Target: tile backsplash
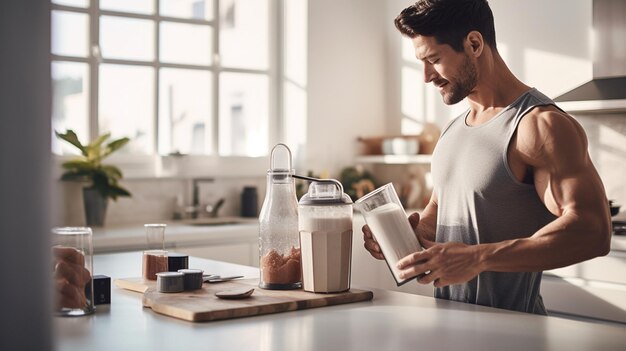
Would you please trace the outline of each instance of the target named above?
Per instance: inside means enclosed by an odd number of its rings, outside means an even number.
[[[177,209],[177,199],[181,198],[183,205],[192,205],[192,179],[162,178],[144,179],[125,179],[120,183],[132,193],[132,197],[119,198],[115,201],[109,201],[106,218],[105,226],[110,226],[164,221],[173,219],[174,213]],[[199,184],[200,203],[204,205],[212,204],[221,198],[226,199],[219,212],[219,216],[238,216],[241,208],[241,196],[244,186],[256,186],[258,193],[258,206],[259,212],[265,193],[266,181],[265,177],[252,177],[246,178],[231,177],[227,178],[215,178],[213,182]],[[53,216],[54,226],[80,226],[85,224],[82,197],[82,184],[71,182],[64,182],[58,181],[55,186],[57,202]]]

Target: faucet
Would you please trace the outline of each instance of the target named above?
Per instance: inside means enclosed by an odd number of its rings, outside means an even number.
[[[214,182],[214,178],[193,178],[192,181],[192,205],[194,210],[191,214],[192,219],[193,218],[198,218],[198,215],[199,211],[198,211],[200,203],[199,198],[199,184],[202,183],[210,183]],[[215,214],[217,214],[217,210],[216,209]]]
[[[211,205],[207,205],[205,209],[209,215],[209,217],[213,218],[217,217],[219,209],[220,209],[223,204],[224,204],[225,200],[224,198],[220,198],[215,204]]]

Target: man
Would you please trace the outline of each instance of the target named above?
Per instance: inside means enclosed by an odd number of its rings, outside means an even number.
[[[425,82],[435,84],[447,105],[467,98],[470,108],[445,128],[433,154],[432,171],[434,186],[432,197],[421,215],[414,213],[408,218],[424,250],[409,255],[398,262],[403,278],[419,276],[418,282],[424,284],[435,283],[435,297],[538,314],[547,314],[539,292],[542,271],[565,266],[607,254],[610,248],[610,220],[605,190],[587,152],[587,141],[583,129],[573,118],[555,106],[553,101],[535,89],[525,85],[512,74],[497,51],[493,15],[486,0],[421,0],[403,11],[395,20],[396,29],[413,41],[416,57],[424,63]],[[385,259],[368,226],[363,227],[365,247],[375,258]]]

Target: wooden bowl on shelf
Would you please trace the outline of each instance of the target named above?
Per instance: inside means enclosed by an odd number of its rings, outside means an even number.
[[[382,145],[383,141],[386,137],[382,136],[380,137],[358,137],[357,140],[361,143],[362,147],[363,145],[361,154],[366,155],[382,155]]]
[[[361,154],[364,155],[414,155],[419,153],[420,151],[421,140],[419,135],[398,135],[394,136],[364,137],[358,137],[357,139],[363,146]]]

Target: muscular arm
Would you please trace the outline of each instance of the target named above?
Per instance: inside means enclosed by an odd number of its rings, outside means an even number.
[[[411,218],[414,215],[411,215],[410,220],[416,234],[418,238],[424,247],[424,238],[428,241],[434,242],[436,235],[437,209],[438,211],[437,198],[434,190],[428,203],[419,218],[419,222],[416,227],[415,219]]]
[[[528,238],[481,245],[479,253],[482,271],[538,271],[562,267],[608,253],[610,246],[610,220],[607,201],[604,188],[587,152],[587,141],[582,127],[570,117],[551,107],[542,107],[533,111],[523,118],[518,128],[518,135],[513,146],[524,162],[533,169],[535,187],[538,194],[548,209],[558,218],[541,229]]]
[[[424,284],[435,282],[436,287],[467,282],[483,271],[516,272],[539,271],[562,267],[608,253],[610,246],[610,222],[608,203],[602,183],[587,153],[587,141],[581,126],[570,117],[553,107],[541,107],[532,111],[522,119],[518,127],[517,136],[512,142],[512,154],[533,171],[534,183],[537,192],[546,206],[557,218],[529,237],[487,244],[471,245],[453,242],[441,244],[421,241],[426,250],[409,255],[398,262],[398,267],[402,269],[401,278],[407,278],[431,271],[418,280]]]

